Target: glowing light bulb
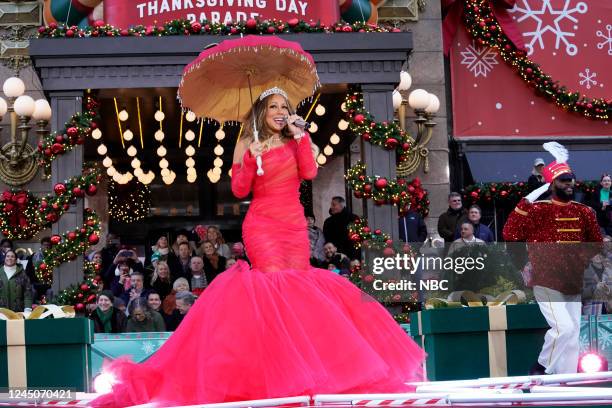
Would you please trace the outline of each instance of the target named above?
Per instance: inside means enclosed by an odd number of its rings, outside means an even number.
[[[118,183],[121,183],[122,179],[123,179],[121,173],[117,172],[115,173],[114,173],[112,177],[114,182]]]
[[[214,161],[213,163],[215,167],[222,167],[223,165],[223,160],[219,157],[217,157]]]
[[[330,143],[334,145],[338,144],[340,141],[340,137],[336,134],[334,132],[330,138]]]
[[[97,128],[92,131],[91,135],[93,139],[98,140],[102,137],[102,133],[100,129],[98,128]]]
[[[167,168],[165,168],[161,170],[161,173],[162,177],[167,178],[170,174],[170,170]]]
[[[159,161],[159,167],[163,169],[168,168],[169,162],[164,158]]]
[[[220,141],[224,139],[226,135],[223,129],[218,129],[215,133],[215,135],[216,139]]]
[[[118,116],[120,121],[127,121],[129,119],[129,115],[127,111],[124,109],[120,111]]]
[[[163,121],[165,119],[165,115],[161,110],[157,110],[154,115],[154,119],[159,122]]]
[[[167,185],[168,185],[172,184],[174,180],[169,177],[163,177],[163,182]]]
[[[232,169],[230,168],[228,172],[229,177],[232,177]]]
[[[193,173],[195,174],[188,174],[187,177],[187,181],[190,183],[194,183],[197,179],[197,174]]]
[[[112,165],[112,159],[109,157],[105,157],[105,158],[102,162],[103,166],[107,168],[111,167]]]
[[[195,139],[195,134],[192,130],[188,130],[185,134],[185,138],[186,140],[191,142],[192,141]]]
[[[324,148],[323,153],[328,156],[329,156],[333,154],[333,148],[329,145],[328,145]]]
[[[134,146],[130,146],[127,150],[127,154],[131,157],[132,157],[136,156],[137,152],[137,150]]]
[[[116,169],[112,166],[108,168],[106,172],[109,177],[113,177],[116,172]]]
[[[313,133],[317,132],[318,130],[318,126],[315,122],[311,122],[310,125],[309,129],[308,127],[308,132]]]
[[[131,130],[129,129],[128,129],[124,132],[123,137],[125,141],[131,141],[133,138],[133,134]]]
[[[186,160],[185,165],[188,167],[193,167],[195,164],[195,160],[191,157]]]
[[[167,151],[165,147],[163,146],[159,146],[157,150],[157,154],[158,156],[163,157],[167,154]]]
[[[220,176],[222,172],[221,168],[217,167],[215,167],[212,169],[212,173],[215,175]]]
[[[190,111],[189,111],[185,114],[185,118],[188,122],[192,122],[196,120],[196,114],[194,112]]]
[[[163,131],[161,130],[157,130],[154,135],[155,140],[159,142],[162,142],[164,139],[165,135]]]
[[[318,164],[323,165],[327,162],[327,159],[325,155],[321,154],[317,157],[317,162]]]
[[[138,158],[134,158],[131,162],[131,164],[132,168],[136,169],[140,168],[141,164],[140,160]]]
[[[107,148],[104,144],[100,144],[97,149],[97,153],[102,156],[107,154]]]
[[[348,111],[346,105],[346,104],[344,101],[341,105],[341,109],[343,112],[347,112]]]
[[[224,151],[223,147],[219,144],[214,148],[214,151],[215,155],[220,156],[224,153]]]
[[[342,119],[341,119],[338,124],[338,127],[339,129],[344,131],[345,130],[348,128],[349,124],[346,120]]]
[[[196,169],[194,167],[191,167],[187,168],[186,174],[189,175],[193,175],[191,174],[195,175],[196,173]]]
[[[144,174],[144,170],[143,172],[142,168],[139,167],[134,170],[134,175],[140,179]]]
[[[319,103],[315,109],[315,113],[319,116],[323,116],[326,112],[326,110],[324,106],[320,104]]]
[[[186,155],[191,157],[192,156],[195,154],[195,148],[191,145],[189,145],[185,150]]]

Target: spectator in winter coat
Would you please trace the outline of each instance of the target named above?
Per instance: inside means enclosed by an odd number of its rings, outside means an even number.
[[[545,183],[542,173],[543,167],[544,169],[545,161],[541,158],[537,158],[534,162],[532,173],[528,179],[527,183],[528,185],[529,192],[533,191],[541,186]]]
[[[345,198],[338,196],[332,198],[329,211],[330,215],[324,222],[323,230],[326,241],[334,244],[338,250],[353,259],[360,259],[360,252],[354,246],[348,236],[348,225],[353,222],[357,217],[353,214],[349,212],[345,205]]]
[[[90,314],[89,318],[93,321],[95,333],[121,333],[125,331],[127,320],[125,313],[113,306],[115,299],[111,291],[106,290],[99,293],[97,297],[97,308]]]
[[[409,243],[423,243],[427,238],[427,228],[422,217],[417,211],[409,210],[404,217],[399,218],[399,232],[400,240]]]
[[[13,250],[9,250],[4,253],[4,262],[0,269],[0,307],[9,309],[16,312],[22,312],[26,308],[32,308],[32,286],[28,277],[21,264],[17,263],[17,255]]]
[[[438,222],[438,232],[445,242],[449,243],[454,241],[455,232],[460,224],[467,219],[467,215],[465,209],[463,208],[461,195],[456,192],[450,193],[448,198],[449,206],[448,210],[444,213],[440,215]]]
[[[481,217],[481,208],[477,205],[473,205],[469,207],[468,214],[468,221],[471,222],[474,228],[474,236],[482,240],[487,243],[495,242],[495,236],[488,226],[480,223]],[[459,228],[458,228],[455,234],[455,239],[461,238],[461,232]]]
[[[130,316],[127,323],[126,332],[161,332],[166,331],[165,323],[163,317],[157,312],[153,310],[148,306],[147,299],[143,298],[137,298],[132,301],[129,307],[129,314]]]
[[[612,184],[612,180],[611,176],[607,174],[603,174],[600,180],[600,184],[593,195],[590,203],[587,203],[595,210],[597,217],[597,222],[606,235],[612,235],[612,196],[610,192]]]

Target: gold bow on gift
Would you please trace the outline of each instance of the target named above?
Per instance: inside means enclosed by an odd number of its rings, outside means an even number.
[[[76,314],[73,306],[59,306],[51,304],[40,305],[30,312],[15,312],[9,309],[4,308],[0,308],[0,320],[23,320],[44,319],[48,317],[59,318],[74,318]]]
[[[520,290],[507,291],[502,293],[495,297],[484,294],[477,294],[471,291],[465,290],[467,291],[457,291],[450,293],[447,299],[435,298],[428,299],[425,304],[425,309],[454,308],[462,307],[489,306],[512,305],[526,303],[526,296],[524,292]]]

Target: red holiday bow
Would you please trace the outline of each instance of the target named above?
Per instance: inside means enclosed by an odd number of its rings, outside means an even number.
[[[1,194],[0,201],[5,202],[4,211],[9,214],[9,222],[11,226],[28,227],[28,221],[25,212],[28,202],[28,193],[23,191],[17,193],[13,193],[9,191],[6,191]]]
[[[523,51],[524,43],[521,32],[508,12],[508,10],[514,7],[516,0],[487,0],[489,3],[495,17],[499,23],[504,33],[515,46]],[[442,5],[443,9],[446,13],[443,23],[443,32],[444,54],[448,56],[455,36],[464,12],[465,3],[471,0],[442,0]]]

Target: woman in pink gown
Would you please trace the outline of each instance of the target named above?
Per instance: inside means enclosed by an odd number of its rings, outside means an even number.
[[[142,364],[136,364],[124,359],[114,361],[104,368],[117,378],[112,391],[94,401],[95,406],[126,406],[156,401],[160,406],[223,402],[330,393],[369,393],[410,391],[404,382],[423,380],[421,367],[425,354],[404,332],[380,304],[363,293],[347,279],[327,270],[312,268],[309,263],[309,243],[304,210],[299,200],[300,179],[314,179],[317,171],[309,136],[292,124],[295,118],[283,91],[274,87],[257,100],[253,107],[261,134],[261,143],[254,142],[247,126],[244,138],[237,144],[232,169],[232,192],[241,199],[251,192],[253,199],[243,224],[243,238],[252,267],[242,261],[220,274],[201,295],[184,319],[178,329],[152,357]],[[258,176],[255,155],[262,153],[264,176]]]

